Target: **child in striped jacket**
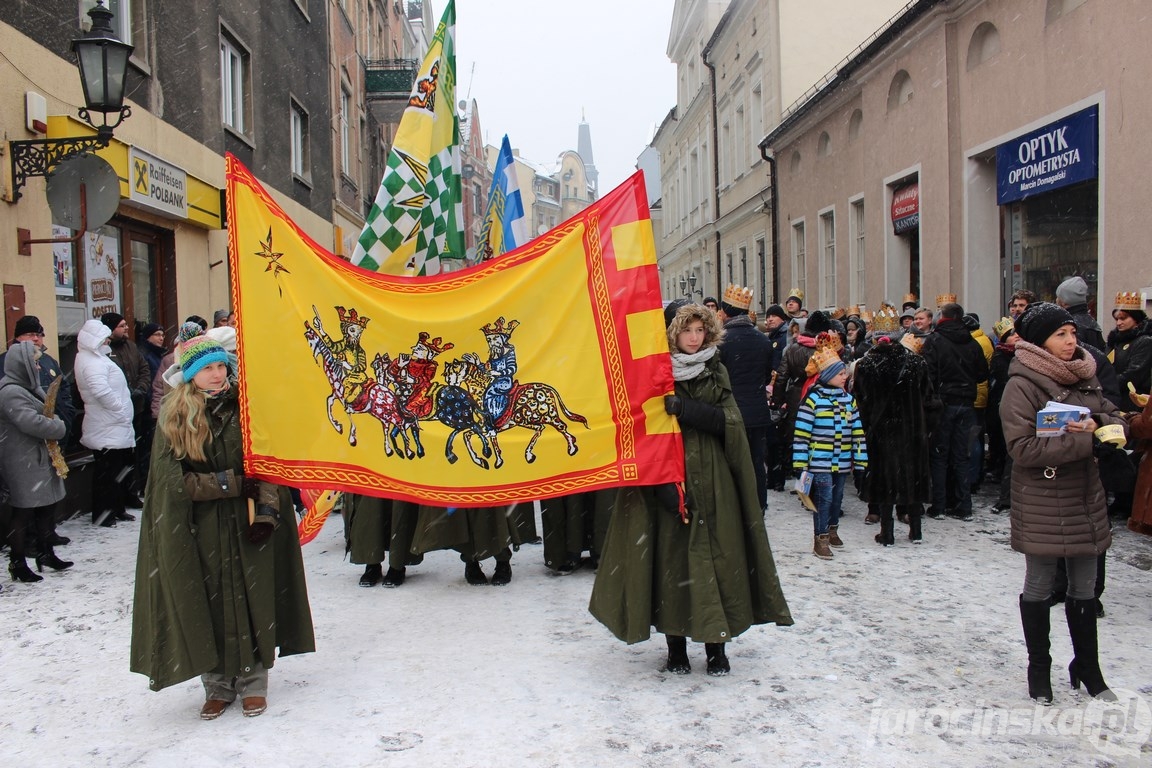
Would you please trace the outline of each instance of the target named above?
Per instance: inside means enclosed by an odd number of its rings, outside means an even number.
[[[814,533],[814,554],[821,559],[832,559],[831,547],[843,547],[843,542],[838,535],[838,525],[846,479],[851,476],[854,469],[863,470],[868,465],[865,438],[855,398],[844,389],[849,372],[836,351],[834,340],[818,340],[810,365],[816,379],[797,412],[793,448],[793,468],[798,473],[806,471],[812,475],[810,496],[816,508],[813,513]]]

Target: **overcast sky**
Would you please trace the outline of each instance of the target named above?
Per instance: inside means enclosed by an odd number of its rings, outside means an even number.
[[[485,143],[498,146],[504,133],[523,158],[544,165],[552,164],[563,150],[577,150],[578,126],[583,115],[590,126],[601,197],[635,172],[636,159],[649,140],[653,130],[675,104],[675,68],[665,56],[675,0],[456,0],[457,99],[476,99]],[[433,0],[434,19],[438,22],[447,0]]]

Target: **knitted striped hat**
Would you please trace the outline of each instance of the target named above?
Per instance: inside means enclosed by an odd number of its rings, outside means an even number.
[[[208,364],[218,362],[228,364],[228,355],[219,343],[205,336],[201,335],[184,342],[181,347],[179,354],[179,360],[184,382],[190,382],[198,372]]]
[[[206,330],[196,322],[188,321],[183,323],[177,334],[177,342],[181,345],[191,340],[204,334]]]

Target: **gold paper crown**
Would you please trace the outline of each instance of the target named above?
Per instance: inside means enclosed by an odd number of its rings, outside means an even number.
[[[863,309],[862,305],[849,305],[845,311],[847,317],[861,317]]]
[[[924,338],[913,333],[909,332],[905,332],[900,339],[900,344],[915,354],[920,354],[924,343]]]
[[[837,320],[843,320],[846,316],[846,310],[840,307],[836,307],[828,311],[830,318]]]
[[[751,288],[737,286],[730,283],[725,290],[722,297],[722,301],[731,306],[739,309],[748,310],[751,305],[753,296],[753,292]]]
[[[914,293],[906,293],[903,298],[902,302],[905,304],[910,303],[918,305],[918,296]]]
[[[485,336],[492,336],[501,335],[506,338],[511,336],[512,332],[519,326],[520,322],[517,320],[512,320],[505,324],[505,319],[501,315],[494,324],[486,325],[480,329]]]
[[[861,308],[859,316],[862,321],[867,325],[873,324],[874,320],[874,316],[872,312],[866,309]]]
[[[957,303],[957,294],[953,293],[945,293],[943,294],[938,294],[936,297],[937,309],[948,303]]]
[[[873,331],[879,333],[888,333],[895,332],[899,326],[899,317],[896,308],[889,304],[885,303],[881,307],[876,313],[873,322]]]
[[[993,329],[997,340],[1002,341],[1008,333],[1014,330],[1014,322],[1012,318],[1008,317],[1002,317],[994,324]]]
[[[362,330],[371,321],[367,316],[359,316],[357,310],[354,308],[347,312],[344,307],[338,306],[334,308],[337,310],[339,322],[342,326],[347,325],[358,325]]]
[[[1118,292],[1116,296],[1114,310],[1129,311],[1143,311],[1143,302],[1140,292],[1134,292],[1126,291],[1124,292]]]
[[[816,338],[815,349],[805,369],[807,375],[812,376],[816,375],[834,363],[840,361],[840,352],[843,347],[838,334],[822,332]]]
[[[798,299],[802,303],[804,299],[804,292],[796,286],[789,291],[788,298],[794,298]]]

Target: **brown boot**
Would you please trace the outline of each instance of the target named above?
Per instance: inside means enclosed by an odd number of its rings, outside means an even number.
[[[203,720],[213,720],[218,718],[229,706],[231,702],[222,700],[208,699],[205,702],[200,711],[200,718]]]
[[[838,525],[830,525],[829,527],[828,542],[831,547],[843,547],[844,543],[838,535]]]
[[[245,697],[242,702],[243,708],[243,715],[246,717],[256,717],[263,713],[267,708],[266,697],[252,696],[254,697]]]
[[[833,554],[829,545],[829,534],[823,534],[814,536],[814,548],[813,552],[816,557],[826,560],[833,559]]]

